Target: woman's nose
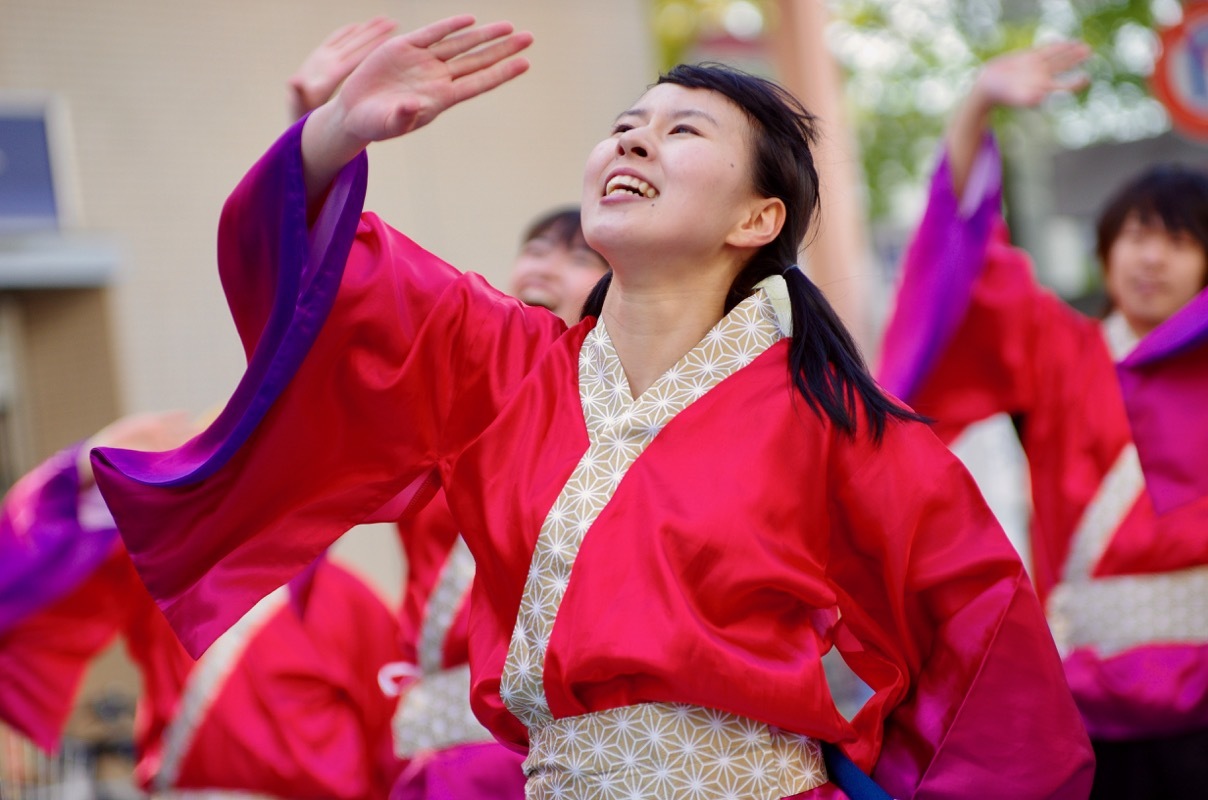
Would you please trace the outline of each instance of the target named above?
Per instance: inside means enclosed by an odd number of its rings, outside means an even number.
[[[646,158],[649,154],[649,150],[644,137],[637,128],[632,128],[622,133],[617,139],[618,151],[618,155],[623,155],[630,154],[640,158]]]

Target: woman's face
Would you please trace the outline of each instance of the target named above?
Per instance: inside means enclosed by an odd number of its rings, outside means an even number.
[[[751,184],[751,126],[744,112],[724,96],[708,90],[661,84],[647,91],[632,108],[618,116],[612,134],[593,149],[585,167],[582,212],[584,233],[589,243],[616,267],[620,263],[654,264],[658,262],[703,263],[723,249],[727,237],[758,198]]]
[[[582,308],[591,290],[607,271],[608,265],[579,238],[569,245],[555,231],[547,231],[524,244],[513,265],[511,281],[511,294],[527,304],[548,308],[570,325],[578,322]]]
[[[1143,223],[1135,214],[1126,219],[1107,254],[1107,290],[1114,304],[1137,333],[1144,336],[1184,306],[1204,287],[1208,263],[1204,249],[1197,239],[1185,232],[1171,232],[1158,220]]]

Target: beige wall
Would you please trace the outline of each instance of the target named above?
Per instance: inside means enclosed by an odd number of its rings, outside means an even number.
[[[460,109],[405,143],[373,150],[369,206],[456,265],[503,283],[519,230],[529,218],[550,205],[577,200],[582,159],[613,118],[653,76],[642,0],[602,3],[585,0],[480,0],[452,4],[435,0],[320,2],[316,0],[212,0],[204,4],[159,0],[0,0],[0,87],[49,89],[64,93],[71,107],[84,226],[116,235],[125,256],[111,298],[121,406],[126,412],[180,407],[199,411],[225,398],[241,373],[242,356],[220,292],[213,263],[214,228],[222,201],[241,174],[283,128],[286,120],[284,80],[306,53],[337,25],[377,14],[393,15],[409,27],[464,9],[484,19],[506,17],[536,34],[532,71],[515,84]]]

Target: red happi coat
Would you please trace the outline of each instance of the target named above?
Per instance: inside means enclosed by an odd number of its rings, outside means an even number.
[[[1138,456],[1116,365],[1136,343],[1120,316],[1099,321],[1081,316],[1035,282],[1026,254],[1011,246],[999,214],[996,150],[987,142],[972,173],[990,178],[972,187],[962,202],[953,196],[946,158],[933,178],[931,202],[907,257],[897,310],[887,330],[881,375],[918,411],[935,419],[935,431],[949,442],[968,425],[996,413],[1011,414],[1030,467],[1033,508],[1031,528],[1032,576],[1062,651],[1067,678],[1092,736],[1114,739],[1166,735],[1208,728],[1208,495],[1156,512]],[[1163,400],[1170,405],[1202,403],[1203,398],[1172,392]],[[956,299],[942,295],[967,280],[967,295]],[[1208,369],[1207,351],[1199,360],[1201,374]]]
[[[407,571],[400,625],[403,658],[415,680],[404,682],[394,722],[395,754],[407,763],[391,794],[392,800],[438,800],[445,797],[462,797],[480,800],[523,800],[524,782],[520,756],[497,743],[488,731],[475,719],[469,705],[469,596],[475,570],[473,560],[452,518],[443,494],[439,493],[417,515],[398,524],[406,559]]]
[[[400,765],[390,752],[389,721],[394,707],[377,686],[378,667],[397,658],[398,618],[364,582],[337,564],[321,561],[310,578],[309,604],[302,615],[285,600],[284,589],[267,598],[199,662],[189,656],[142,585],[121,542],[116,540],[108,557],[65,595],[29,612],[0,635],[0,718],[49,751],[55,748],[76,699],[80,679],[94,658],[121,633],[143,680],[136,721],[137,777],[144,787],[156,789],[228,789],[282,798],[385,798]],[[44,525],[54,525],[59,533],[71,524],[77,537],[97,536],[107,528],[94,489],[77,490],[75,449],[71,447],[34,471],[4,500],[3,517],[20,523],[21,539],[4,541],[5,547],[40,547]],[[59,491],[69,482],[74,491]]]

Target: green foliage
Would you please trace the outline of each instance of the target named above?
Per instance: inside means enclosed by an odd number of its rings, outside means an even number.
[[[897,194],[919,184],[929,167],[946,120],[967,89],[980,64],[998,54],[1058,38],[1079,38],[1091,45],[1096,54],[1085,68],[1093,83],[1077,97],[1055,98],[1046,107],[1046,117],[1057,142],[1072,148],[1106,140],[1121,141],[1155,135],[1169,126],[1164,110],[1149,95],[1147,79],[1156,49],[1155,8],[1168,18],[1179,15],[1176,0],[884,0],[831,0],[833,21],[827,38],[846,72],[850,115],[860,144],[872,219],[883,219],[892,212]]]
[[[1046,104],[1045,117],[1053,138],[1064,147],[1079,147],[1102,141],[1126,141],[1155,135],[1170,127],[1165,110],[1150,96],[1147,80],[1157,48],[1156,23],[1174,23],[1181,15],[1179,0],[828,0],[833,16],[827,39],[846,73],[850,118],[861,148],[871,216],[875,221],[891,215],[901,194],[916,189],[929,168],[946,120],[967,89],[981,63],[1001,53],[1056,39],[1083,39],[1096,53],[1086,67],[1092,85],[1076,97],[1054,97]],[[650,0],[651,24],[663,68],[682,60],[698,40],[727,28],[728,15],[746,5],[775,26],[775,4],[767,0]],[[998,122],[1009,127],[1013,120],[1004,114]]]

